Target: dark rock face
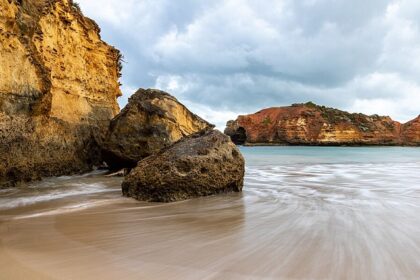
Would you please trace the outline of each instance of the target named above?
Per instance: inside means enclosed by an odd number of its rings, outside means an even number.
[[[184,138],[172,146],[139,162],[136,168],[131,171],[122,184],[123,195],[144,201],[163,202],[172,202],[196,197],[229,192],[240,192],[243,186],[244,168],[244,160],[240,152],[227,136],[218,131],[214,130],[192,135]]]
[[[215,127],[189,111],[185,106],[178,102],[176,98],[165,92],[152,89],[139,89],[134,95],[130,97],[128,105],[111,121],[108,133],[103,145],[103,151],[105,160],[112,169],[130,168],[135,167],[138,161],[146,157],[158,152],[163,148],[167,147],[184,137],[200,131],[211,129]]]
[[[95,135],[92,125],[71,125],[65,122],[53,121],[45,117],[29,118],[18,116],[10,117],[0,114],[0,188],[14,187],[22,183],[39,180],[43,177],[47,177],[61,175],[68,175],[90,171],[94,165],[100,165],[100,149],[95,139],[100,135]],[[100,131],[100,127],[96,127],[96,131]]]
[[[247,139],[246,130],[242,127],[238,126],[238,123],[232,120],[227,122],[226,128],[224,132],[226,135],[230,136],[232,141],[236,144],[238,145],[242,145],[246,143]]]

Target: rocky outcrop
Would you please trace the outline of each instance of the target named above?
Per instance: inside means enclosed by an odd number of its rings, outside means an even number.
[[[406,123],[402,126],[402,137],[403,143],[404,143],[408,145],[413,145],[420,146],[420,114],[418,117],[413,120]]]
[[[45,176],[61,175],[87,171],[100,161],[100,150],[96,142],[107,127],[110,120],[118,113],[119,109],[116,99],[121,93],[119,88],[120,64],[121,55],[118,51],[101,40],[99,27],[91,20],[83,16],[78,7],[70,0],[27,0],[23,1],[11,0],[0,0],[0,187],[16,185],[20,181],[27,181]]]
[[[237,144],[246,144],[250,145],[269,144],[312,145],[419,145],[419,123],[418,119],[403,125],[387,117],[375,115],[369,116],[362,114],[344,112],[336,109],[319,106],[310,102],[305,104],[296,104],[286,107],[269,108],[250,115],[239,116],[236,120],[228,122],[225,132]]]
[[[244,159],[235,145],[230,141],[229,137],[216,130],[212,130],[186,137],[168,148],[139,162],[137,167],[133,169],[125,179],[122,185],[123,194],[143,201],[168,202],[183,200],[196,197],[228,192],[240,192],[243,186],[244,166]]]
[[[126,167],[135,167],[138,161],[150,155],[156,154],[162,149],[171,145],[183,137],[196,133],[200,131],[211,129],[215,127],[191,112],[174,97],[165,92],[153,89],[139,89],[135,94],[130,97],[128,104],[111,122],[107,136],[103,146],[105,162],[113,169],[120,169]]]

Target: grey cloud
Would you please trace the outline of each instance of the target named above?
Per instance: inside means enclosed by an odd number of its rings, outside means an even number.
[[[169,0],[143,1],[127,0],[124,4],[124,11],[120,11],[117,0],[92,1],[81,0],[82,10],[101,24],[103,38],[123,51],[126,62],[123,73],[125,96],[119,101],[123,106],[130,92],[138,87],[160,87],[173,93],[182,100],[208,113],[220,112],[216,121],[220,127],[224,117],[236,113],[252,112],[264,107],[310,101],[351,110],[370,112],[371,107],[376,108],[380,114],[390,114],[395,118],[404,120],[420,113],[420,84],[418,80],[420,72],[420,4],[414,0],[399,0],[343,1],[331,0],[273,1],[239,0],[217,1]]]

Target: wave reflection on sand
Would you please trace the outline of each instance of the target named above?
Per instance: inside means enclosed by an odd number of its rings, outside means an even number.
[[[120,197],[120,178],[106,178],[101,173],[65,178],[51,179],[38,183],[38,187],[0,192],[0,274],[9,279],[228,279],[416,279],[420,278],[420,150],[399,148],[378,148],[373,151],[354,148],[308,149],[296,147],[273,147],[259,150],[255,148],[243,148],[247,162],[247,172],[243,194],[232,194],[196,199],[170,204],[146,203]],[[359,155],[349,160],[342,160],[343,153]],[[297,160],[289,149],[302,156]],[[394,156],[406,153],[411,155],[402,157]]]

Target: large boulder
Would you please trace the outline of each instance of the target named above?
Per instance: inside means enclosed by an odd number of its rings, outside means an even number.
[[[198,132],[213,129],[211,128],[215,127],[191,112],[174,97],[167,93],[159,90],[151,89],[139,89],[135,94],[130,97],[128,105],[112,120],[105,140],[103,146],[104,159],[111,169],[129,168],[135,167],[138,161],[148,156],[155,154],[164,148],[169,146],[184,137]]]
[[[172,146],[139,162],[136,168],[130,172],[123,182],[122,187],[123,195],[144,201],[163,202],[172,202],[196,197],[229,192],[240,192],[243,186],[244,168],[244,159],[238,149],[229,137],[216,130],[206,132],[193,135],[184,138]]]

